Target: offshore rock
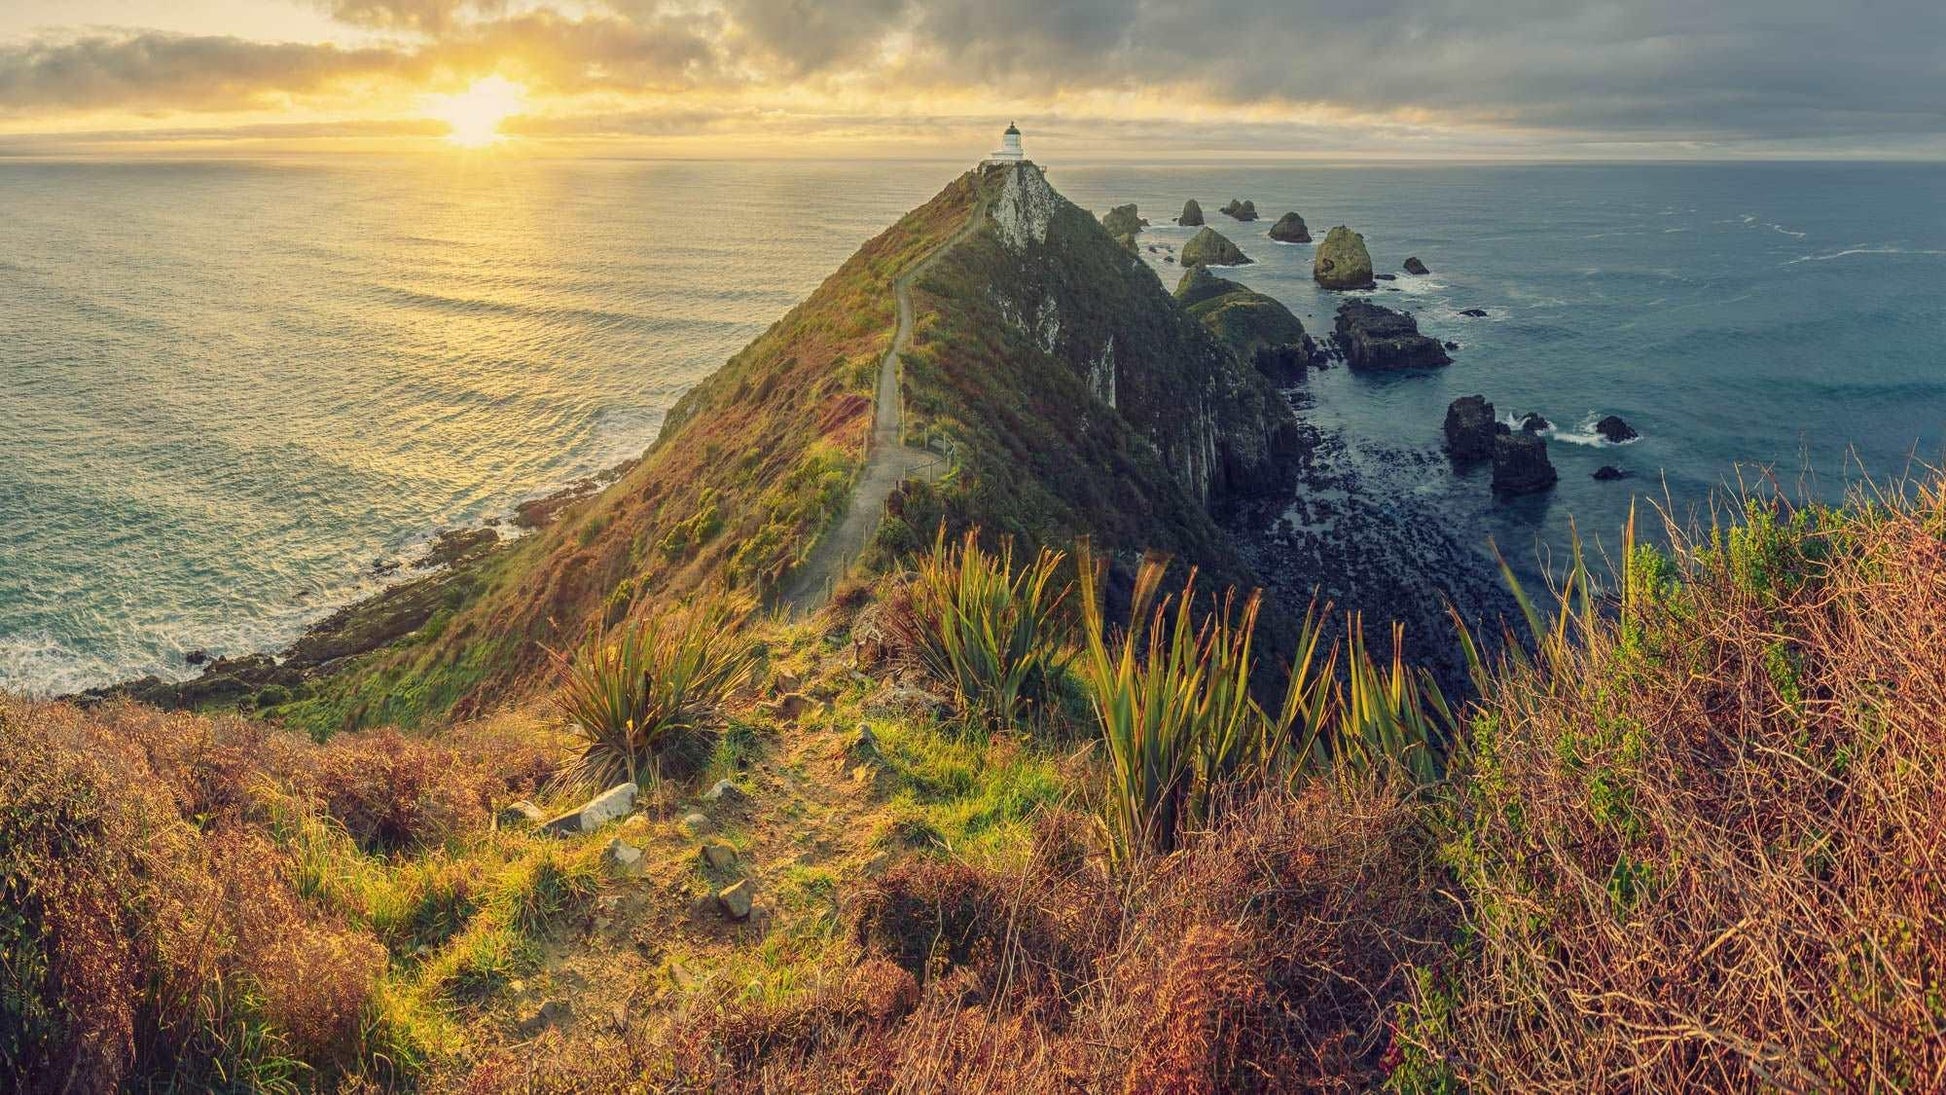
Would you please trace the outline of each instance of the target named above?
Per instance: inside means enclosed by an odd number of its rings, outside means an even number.
[[[1447,449],[1456,460],[1473,461],[1490,458],[1494,451],[1495,428],[1494,406],[1480,395],[1470,395],[1457,398],[1449,404],[1444,423],[1444,431]]]
[[[1282,242],[1293,243],[1312,243],[1312,238],[1303,219],[1296,211],[1285,213],[1272,227],[1268,233],[1269,238]]]
[[[1182,264],[1186,267],[1201,265],[1236,266],[1252,263],[1233,242],[1210,228],[1204,227],[1182,248],[1181,257]]]
[[[1114,207],[1101,218],[1102,227],[1115,237],[1128,236],[1132,237],[1149,224],[1147,220],[1139,216],[1137,205],[1132,203]]]
[[[1636,439],[1640,436],[1638,432],[1619,416],[1609,415],[1598,421],[1595,426],[1596,432],[1609,442],[1617,444]]]
[[[1219,211],[1239,221],[1246,222],[1258,220],[1258,215],[1253,201],[1233,199]]]
[[[1521,431],[1530,434],[1537,434],[1553,429],[1553,424],[1539,413],[1530,411],[1521,416],[1518,420]]]
[[[1185,204],[1181,213],[1176,222],[1179,226],[1190,227],[1201,226],[1205,224],[1204,215],[1198,202],[1191,198]]]
[[[1274,298],[1212,274],[1203,266],[1194,266],[1184,274],[1175,291],[1176,300],[1239,357],[1276,382],[1291,383],[1301,379],[1316,353],[1316,346],[1296,316]]]
[[[1548,458],[1545,439],[1533,434],[1509,431],[1496,434],[1493,452],[1492,490],[1500,494],[1515,495],[1533,493],[1549,489],[1556,484],[1557,474]]]
[[[1343,290],[1375,288],[1372,262],[1361,235],[1344,226],[1336,226],[1318,246],[1314,262],[1314,279],[1322,288]]]
[[[1431,272],[1417,256],[1406,258],[1402,267],[1406,273],[1417,275],[1426,275]]]
[[[1334,329],[1334,341],[1342,348],[1348,364],[1355,368],[1382,370],[1437,367],[1450,364],[1451,359],[1437,340],[1421,334],[1412,316],[1375,305],[1364,299],[1354,299],[1339,306]]]
[[[1614,466],[1604,465],[1592,473],[1592,478],[1598,481],[1611,481],[1623,479],[1629,477],[1627,472]]]

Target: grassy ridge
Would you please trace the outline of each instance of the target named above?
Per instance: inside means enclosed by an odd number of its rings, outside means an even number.
[[[464,604],[442,609],[418,635],[372,655],[284,716],[320,732],[383,723],[415,724],[450,711],[475,714],[535,686],[550,664],[543,646],[568,647],[593,621],[617,622],[640,606],[727,588],[763,596],[804,556],[849,495],[870,433],[876,367],[897,326],[892,281],[962,226],[976,202],[976,178],[967,174],[863,247],[803,302],[679,401],[645,459],[622,479],[539,534],[501,551],[480,567]]]

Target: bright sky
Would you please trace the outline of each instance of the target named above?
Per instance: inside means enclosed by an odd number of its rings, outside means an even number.
[[[0,154],[177,149],[473,147],[692,155],[970,155],[984,149],[1007,120],[1018,119],[1044,156],[1185,157],[1220,153],[1341,157],[1946,157],[1946,4],[1930,0],[1491,0],[0,0]]]

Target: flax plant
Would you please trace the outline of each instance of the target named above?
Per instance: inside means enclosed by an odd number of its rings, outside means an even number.
[[[1430,676],[1405,665],[1396,628],[1392,661],[1382,666],[1366,649],[1357,615],[1350,615],[1341,676],[1339,646],[1322,641],[1329,606],[1313,605],[1302,623],[1282,702],[1273,716],[1253,698],[1254,632],[1261,607],[1260,592],[1241,599],[1231,590],[1198,616],[1194,569],[1179,594],[1159,594],[1168,563],[1152,556],[1137,570],[1129,631],[1112,635],[1104,617],[1096,564],[1085,541],[1078,552],[1083,578],[1083,645],[1078,670],[1102,731],[1107,761],[1107,785],[1100,806],[1119,864],[1146,853],[1174,851],[1186,830],[1211,827],[1221,804],[1260,786],[1315,776],[1335,766],[1403,773],[1422,783],[1438,779],[1453,715]]]
[[[554,703],[584,740],[583,751],[556,776],[559,786],[591,790],[654,775],[657,754],[671,733],[703,724],[729,694],[748,681],[755,663],[754,645],[739,626],[748,609],[724,600],[675,608],[613,629],[597,621],[581,648],[571,656],[553,652],[566,677]]]
[[[952,690],[956,706],[969,720],[990,730],[1017,726],[1029,712],[1039,712],[1071,657],[1061,611],[1073,585],[1056,579],[1066,555],[1043,549],[1033,562],[1015,572],[1011,542],[1004,543],[997,554],[983,551],[970,531],[958,545],[947,545],[942,527],[932,552],[917,562],[917,577],[912,586],[912,645],[930,676]]]

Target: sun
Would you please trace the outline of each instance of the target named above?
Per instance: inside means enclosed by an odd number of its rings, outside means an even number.
[[[426,95],[426,111],[432,117],[450,125],[449,142],[465,148],[480,148],[492,145],[504,139],[498,128],[508,118],[521,112],[525,102],[525,89],[519,84],[497,75],[475,80],[463,93]]]

